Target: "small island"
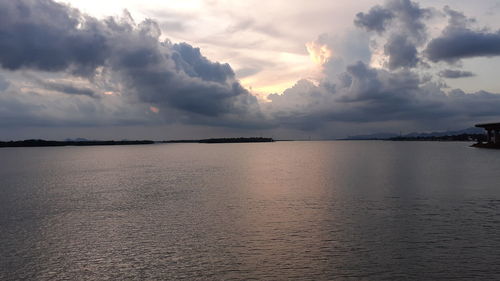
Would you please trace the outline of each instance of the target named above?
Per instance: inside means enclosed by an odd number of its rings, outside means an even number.
[[[107,141],[90,140],[80,141],[59,141],[36,139],[29,139],[31,140],[13,141],[8,141],[6,142],[0,141],[0,147],[45,147],[68,146],[86,146],[109,145],[136,145],[149,144],[153,144],[156,142],[149,140],[138,140],[128,141],[130,140],[114,141],[115,140]]]
[[[258,137],[240,137],[238,138],[215,138],[196,140],[174,140],[164,141],[161,143],[207,143],[211,144],[216,143],[255,143],[270,142],[274,142],[274,139],[270,138]]]

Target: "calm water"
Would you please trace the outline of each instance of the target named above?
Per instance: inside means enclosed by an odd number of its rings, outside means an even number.
[[[255,144],[168,144],[144,146],[32,148],[0,148],[0,280],[142,280],[146,279],[195,280],[257,279],[261,280],[394,279],[436,280],[441,279],[500,279],[500,151],[467,148],[468,143],[330,142],[280,142]]]

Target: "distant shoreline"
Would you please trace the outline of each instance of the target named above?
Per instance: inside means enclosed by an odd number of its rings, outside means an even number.
[[[431,136],[402,136],[386,138],[354,138],[340,139],[343,140],[353,141],[366,140],[371,140],[392,141],[424,141],[447,142],[458,142],[456,141],[465,142],[469,142],[474,141],[476,142],[484,140],[484,134],[461,134],[457,135],[453,135]]]
[[[135,140],[131,141],[127,140],[117,141],[112,140],[110,141],[97,141],[92,140],[76,141],[56,141],[39,139],[35,139],[16,141],[0,141],[0,148],[5,147],[51,147],[74,146],[99,146],[122,145],[146,145],[158,143],[253,143],[274,142],[273,138],[266,138],[258,137],[246,138],[240,137],[242,138],[218,138],[195,140],[180,140],[158,141],[157,142],[150,140]]]
[[[103,145],[107,146],[112,145],[133,145],[154,144],[155,142],[150,140],[120,141],[55,141],[36,139],[31,140],[0,142],[0,147],[50,147],[73,146],[96,146]]]
[[[275,142],[275,140],[271,138],[255,137],[250,137],[246,138],[244,137],[241,137],[237,138],[215,138],[196,140],[175,140],[163,141],[159,143],[254,143],[271,142]]]
[[[76,146],[102,146],[125,145],[139,145],[162,144],[178,144],[187,143],[210,144],[235,143],[261,143],[278,142],[301,141],[311,141],[309,140],[291,140],[287,139],[279,140],[275,140],[271,138],[264,138],[260,137],[252,138],[242,138],[217,138],[193,140],[168,140],[164,141],[142,140],[126,140],[118,141],[110,140],[106,141],[92,140],[78,141],[74,140],[60,141],[56,141],[39,139],[35,139],[16,141],[0,141],[0,148],[17,147],[53,147]],[[349,139],[323,140],[324,141],[383,141],[406,142],[468,142],[479,141],[476,139],[470,138],[470,136],[445,136],[443,137],[409,137],[401,138],[401,137],[385,139],[379,138],[381,139]],[[473,145],[476,147],[485,147],[487,146]]]

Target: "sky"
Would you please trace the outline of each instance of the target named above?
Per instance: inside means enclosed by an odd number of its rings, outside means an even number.
[[[332,139],[355,135],[385,132],[402,133],[464,129],[480,122],[500,121],[500,82],[497,76],[500,56],[500,1],[437,0],[429,1],[391,0],[331,1],[280,0],[262,1],[185,0],[181,1],[139,0],[110,1],[100,0],[0,0],[0,140],[36,138],[59,139],[83,137],[93,139],[174,139],[249,136],[303,139]]]

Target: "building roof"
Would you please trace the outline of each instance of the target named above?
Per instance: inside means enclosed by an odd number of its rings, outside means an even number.
[[[486,123],[482,124],[476,124],[475,127],[477,127],[487,129],[495,129],[500,130],[500,123]]]

